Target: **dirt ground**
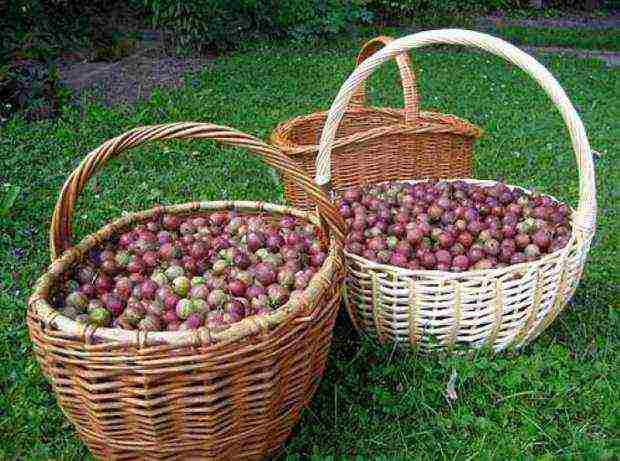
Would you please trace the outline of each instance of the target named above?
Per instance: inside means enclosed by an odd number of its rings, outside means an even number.
[[[183,85],[185,76],[194,74],[203,70],[210,65],[213,58],[201,55],[186,56],[180,56],[168,53],[162,43],[159,34],[150,31],[146,40],[140,41],[130,55],[116,62],[59,61],[58,67],[62,82],[70,88],[78,101],[84,95],[88,98],[96,98],[109,105],[118,104],[131,104],[140,99],[147,99],[156,88],[164,88],[177,87]]]
[[[620,27],[620,14],[611,14],[604,17],[582,15],[578,16],[566,15],[562,17],[550,18],[522,19],[506,19],[503,15],[498,13],[479,18],[477,24],[484,26],[493,25],[500,21],[507,26],[538,27],[556,27],[602,29],[609,28]]]

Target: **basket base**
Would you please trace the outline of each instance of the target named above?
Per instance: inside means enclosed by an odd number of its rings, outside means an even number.
[[[94,457],[101,460],[116,460],[120,461],[147,460],[157,461],[162,460],[197,460],[208,461],[233,460],[256,460],[271,459],[272,455],[282,450],[282,445],[290,435],[292,428],[280,434],[269,447],[264,447],[267,437],[263,434],[250,438],[233,441],[227,447],[207,441],[190,444],[183,448],[177,445],[173,447],[155,446],[148,448],[133,449],[128,446],[112,446],[108,443],[104,444],[101,440],[80,431],[80,437],[87,446]],[[214,451],[214,445],[218,447]]]

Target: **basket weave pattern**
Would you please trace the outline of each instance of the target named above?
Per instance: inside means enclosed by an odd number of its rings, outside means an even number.
[[[499,351],[508,347],[519,348],[535,339],[556,317],[574,293],[581,275],[591,240],[579,237],[564,248],[533,262],[515,265],[496,270],[479,270],[462,273],[448,273],[436,271],[413,271],[375,263],[346,251],[346,304],[354,325],[382,343],[391,342],[415,345],[427,350],[448,347],[489,347]],[[467,182],[488,186],[494,182],[467,180]]]
[[[394,41],[361,64],[345,82],[332,105],[322,135],[316,170],[316,182],[329,190],[332,166],[331,154],[337,141],[337,132],[348,102],[365,79],[384,62],[411,49],[432,44],[455,44],[477,47],[502,57],[523,69],[542,87],[557,107],[568,128],[579,170],[579,202],[571,217],[572,231],[568,244],[563,248],[536,261],[491,270],[473,270],[461,273],[419,270],[413,271],[375,263],[345,251],[346,281],[346,304],[350,315],[358,330],[369,333],[380,341],[420,345],[422,349],[487,346],[499,351],[509,347],[519,348],[533,340],[552,322],[574,293],[580,279],[595,230],[596,208],[596,195],[592,154],[582,122],[560,85],[546,69],[532,57],[504,41],[485,34],[455,29],[423,32]],[[469,180],[469,182],[491,185],[492,181]]]
[[[430,178],[448,178],[471,177],[473,141],[481,135],[481,130],[476,126],[455,116],[419,110],[419,98],[415,78],[406,52],[396,56],[404,92],[405,106],[401,109],[365,107],[366,95],[364,87],[360,85],[343,115],[332,150],[332,188],[338,193],[349,187],[387,181]],[[270,142],[280,148],[298,163],[311,175],[316,174],[316,160],[320,135],[327,119],[328,112],[316,112],[281,123],[271,135]],[[283,179],[286,198],[297,208],[308,208],[312,203],[300,187],[284,174]],[[391,38],[382,36],[365,43],[357,59],[358,66],[379,47],[391,43]]]
[[[339,305],[342,274],[342,223],[327,199],[298,168],[276,150],[251,137],[224,127],[194,123],[184,123],[138,129],[107,142],[88,156],[66,182],[55,211],[50,236],[53,257],[66,248],[39,280],[30,299],[27,321],[37,359],[51,383],[59,404],[93,454],[100,459],[262,459],[274,453],[287,438],[303,406],[309,403],[321,378],[331,341],[333,324]],[[184,215],[195,215],[219,210],[236,210],[242,215],[278,216],[286,213],[324,227],[324,235],[330,239],[327,259],[300,298],[292,300],[266,317],[249,317],[223,331],[211,331],[206,327],[191,331],[163,332],[132,331],[80,325],[52,309],[49,299],[67,272],[101,242],[161,212]],[[75,201],[88,179],[110,157],[147,140],[169,138],[212,138],[229,145],[244,146],[262,155],[268,163],[298,177],[310,196],[315,196],[320,215],[277,205],[246,201],[197,202],[158,208],[127,215],[107,225],[75,246],[71,246],[71,218]]]

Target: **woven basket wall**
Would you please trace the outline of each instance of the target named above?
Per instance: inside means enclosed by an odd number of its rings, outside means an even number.
[[[52,386],[58,403],[94,456],[100,459],[263,459],[278,451],[298,419],[301,409],[310,402],[322,375],[331,341],[333,324],[339,306],[343,268],[342,258],[343,224],[329,200],[300,169],[278,151],[256,139],[225,127],[196,123],[178,123],[137,129],[107,142],[87,156],[65,183],[55,210],[50,234],[53,263],[37,283],[30,299],[27,321],[36,357]],[[206,327],[191,331],[163,332],[134,331],[86,326],[66,318],[51,307],[51,297],[65,275],[99,243],[161,212],[185,215],[195,215],[220,210],[236,210],[243,215],[278,216],[288,213],[322,227],[329,255],[300,298],[294,299],[266,317],[249,317],[223,331],[211,331]],[[318,214],[257,202],[197,202],[154,209],[125,216],[107,225],[75,246],[71,245],[71,222],[74,204],[89,178],[110,158],[145,141],[170,138],[212,138],[229,145],[245,147],[262,155],[269,164],[296,177],[318,206]]]
[[[366,93],[361,84],[348,105],[336,134],[336,139],[332,148],[332,187],[337,193],[351,186],[389,181],[428,178],[454,178],[471,177],[473,143],[482,133],[479,127],[455,116],[419,110],[419,97],[415,79],[407,53],[396,56],[404,93],[405,105],[403,109],[371,107],[365,107]],[[278,125],[270,137],[270,142],[281,149],[304,168],[310,175],[314,175],[319,139],[327,118],[328,112],[318,112],[294,118]],[[312,203],[295,182],[283,175],[283,181],[286,199],[296,207],[308,208]],[[381,36],[366,43],[357,58],[358,66],[378,48],[391,42],[393,38]]]
[[[549,254],[537,261],[491,270],[478,270],[461,273],[422,270],[413,271],[376,263],[346,251],[345,304],[356,328],[383,343],[393,342],[405,345],[419,346],[423,349],[486,347],[501,350],[509,346],[519,348],[535,339],[559,314],[573,294],[580,280],[592,235],[577,233],[565,249]],[[470,183],[491,186],[493,181],[465,180]]]
[[[556,317],[566,305],[578,285],[595,230],[596,196],[593,160],[586,133],[580,118],[561,87],[551,74],[532,57],[504,41],[485,34],[455,29],[422,32],[396,40],[361,64],[341,87],[327,118],[317,159],[317,183],[329,189],[332,162],[330,156],[336,143],[338,128],[349,100],[367,77],[384,62],[413,48],[434,44],[455,44],[477,47],[502,57],[523,69],[541,86],[557,107],[567,126],[577,161],[579,174],[579,202],[571,217],[572,232],[568,245],[535,261],[491,270],[474,270],[460,273],[424,270],[413,271],[375,263],[345,251],[347,308],[357,329],[385,342],[419,346],[423,349],[489,347],[497,351],[510,347],[519,348],[536,338]],[[493,181],[468,181],[490,185]]]

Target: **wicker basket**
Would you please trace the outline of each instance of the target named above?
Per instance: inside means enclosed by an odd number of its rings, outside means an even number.
[[[482,134],[480,128],[455,116],[419,110],[419,97],[414,75],[406,52],[396,56],[402,83],[405,103],[403,109],[365,107],[366,96],[363,85],[359,87],[348,105],[332,148],[332,188],[338,192],[352,186],[389,181],[428,178],[448,178],[471,177],[473,141]],[[319,138],[327,117],[327,112],[318,112],[288,120],[278,125],[270,137],[270,142],[280,148],[312,175],[316,173],[315,166]],[[300,187],[284,174],[283,179],[286,199],[295,206],[306,209],[312,204]],[[389,44],[393,38],[381,36],[366,43],[357,58],[358,66],[380,46]]]
[[[411,35],[395,41],[364,62],[344,83],[332,106],[322,135],[320,152],[317,161],[317,183],[328,187],[330,179],[330,156],[345,107],[362,82],[386,60],[414,48],[432,44],[456,44],[477,47],[502,57],[523,69],[544,89],[559,110],[569,130],[579,170],[579,205],[571,212],[572,232],[568,245],[536,261],[490,270],[477,270],[460,273],[421,270],[413,271],[375,263],[345,251],[347,307],[356,327],[383,342],[418,345],[425,349],[461,346],[465,348],[488,346],[497,351],[510,347],[519,348],[536,338],[555,318],[565,306],[577,287],[595,229],[596,207],[594,168],[590,148],[582,122],[560,85],[548,71],[532,57],[502,40],[484,34],[461,30],[436,30]]]
[[[55,209],[50,235],[53,263],[37,283],[30,299],[27,321],[36,356],[46,377],[50,380],[59,404],[93,454],[100,459],[261,459],[275,452],[288,436],[303,406],[309,403],[321,377],[331,341],[332,328],[339,305],[342,275],[342,222],[328,199],[297,166],[275,149],[254,138],[226,127],[197,123],[178,123],[136,129],[106,142],[88,155],[65,183]],[[194,331],[160,332],[133,331],[80,325],[52,309],[48,299],[63,275],[99,242],[158,213],[191,214],[204,213],[232,208],[246,215],[260,214],[268,217],[287,213],[324,227],[323,237],[330,239],[327,259],[299,300],[293,300],[265,318],[249,317],[222,332],[211,332],[205,327]],[[111,158],[147,140],[210,138],[228,145],[244,147],[263,156],[269,164],[292,176],[316,202],[320,215],[277,205],[241,201],[197,202],[154,209],[125,216],[107,225],[75,246],[71,246],[71,223],[74,205],[89,178]]]

